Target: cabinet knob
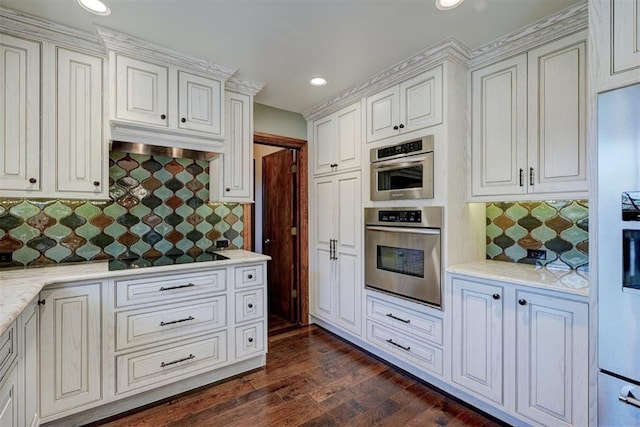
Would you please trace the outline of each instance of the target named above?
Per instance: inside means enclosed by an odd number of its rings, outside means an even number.
[[[522,305],[523,306],[527,304],[527,301],[524,299],[519,299],[518,301],[519,305]]]
[[[29,178],[29,183],[34,184],[37,182],[37,179],[32,177],[33,178]]]
[[[406,126],[405,125],[401,123],[399,126],[400,129],[402,129]]]
[[[165,114],[161,114],[160,117],[163,121],[164,120],[166,119],[166,115]]]
[[[247,306],[249,307],[247,308],[251,308],[249,309],[253,308],[253,304],[251,303],[250,302]]]
[[[93,184],[95,187],[99,187],[100,186],[100,182],[98,181],[94,181]]]
[[[398,130],[399,129],[398,125],[394,125],[393,128],[394,130]]]
[[[186,118],[182,117],[184,118],[181,118],[181,122],[184,123],[187,121]]]
[[[252,343],[254,339],[251,337],[249,337],[248,340],[249,343]]]
[[[39,305],[44,305],[46,304],[46,300],[44,299],[40,300],[38,300],[37,303]]]
[[[253,279],[253,275],[251,274],[250,274],[246,277],[249,279]]]
[[[494,300],[498,300],[500,299],[500,295],[497,293],[493,294],[492,296]]]

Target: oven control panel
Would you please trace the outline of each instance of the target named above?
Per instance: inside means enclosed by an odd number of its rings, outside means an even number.
[[[384,147],[377,150],[377,155],[378,159],[381,159],[402,154],[408,154],[422,151],[422,140],[418,140],[393,146]]]
[[[418,210],[380,210],[378,213],[378,222],[403,223],[422,223],[422,211]]]

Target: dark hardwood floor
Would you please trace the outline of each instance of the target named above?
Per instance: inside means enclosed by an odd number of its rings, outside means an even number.
[[[275,314],[269,312],[268,319],[268,335],[269,337],[290,331],[299,327],[299,325],[295,323],[290,322]]]
[[[450,426],[497,426],[496,422],[439,393],[428,386],[349,344],[316,326],[306,326],[270,337],[266,368],[211,386],[202,388],[118,419],[113,419],[93,425],[114,426],[252,426]]]

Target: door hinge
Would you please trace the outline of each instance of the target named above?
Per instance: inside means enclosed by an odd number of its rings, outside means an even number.
[[[296,228],[295,226],[291,228],[291,234],[292,236],[296,236],[297,234],[297,226]]]
[[[295,290],[292,290],[292,298],[297,298],[297,290],[293,289]]]
[[[291,167],[291,172],[293,173],[297,173],[298,171],[298,169],[297,164],[292,164]]]

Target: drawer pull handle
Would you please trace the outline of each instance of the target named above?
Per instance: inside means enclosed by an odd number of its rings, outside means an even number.
[[[170,362],[161,362],[161,367],[164,368],[164,367],[179,363],[190,360],[195,358],[196,357],[192,354],[188,355],[190,356],[180,359]]]
[[[187,318],[181,319],[173,321],[167,322],[160,321],[160,326],[164,326],[188,321],[195,320],[195,318],[191,316],[190,316]]]
[[[252,343],[254,339],[251,337],[249,337],[248,340],[249,343]]]
[[[249,309],[253,308],[253,304],[251,303],[249,303],[248,306]]]
[[[391,339],[387,339],[386,342],[387,342],[406,351],[410,351],[410,347],[408,346],[406,347],[395,342]]]
[[[196,285],[192,283],[188,283],[190,284],[182,285],[167,287],[162,287],[158,290],[161,291],[173,290],[177,289],[191,287],[195,286]]]
[[[386,316],[396,320],[400,321],[404,323],[410,323],[410,320],[406,319],[403,319],[395,316],[391,313],[387,313]]]

